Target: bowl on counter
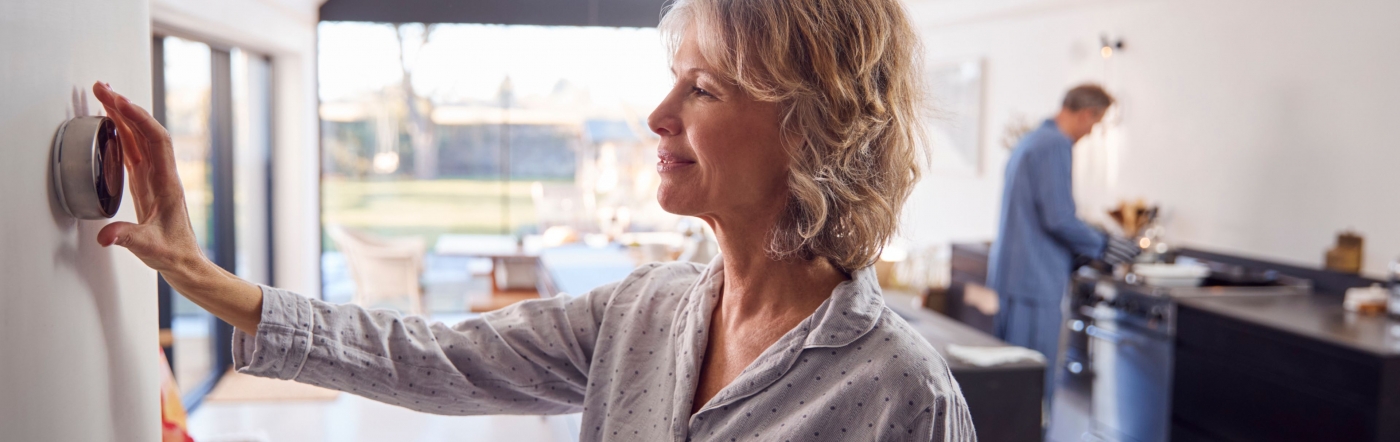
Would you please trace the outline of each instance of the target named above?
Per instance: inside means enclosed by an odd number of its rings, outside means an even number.
[[[1192,287],[1199,286],[1211,273],[1211,269],[1203,265],[1192,263],[1140,263],[1134,265],[1132,271],[1144,285],[1166,287]]]

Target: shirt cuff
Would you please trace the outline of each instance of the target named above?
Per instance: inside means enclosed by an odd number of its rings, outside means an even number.
[[[261,285],[263,312],[255,337],[235,328],[232,347],[233,366],[238,372],[257,376],[281,379],[295,379],[304,365],[311,350],[312,328],[315,324],[309,299],[291,292]]]

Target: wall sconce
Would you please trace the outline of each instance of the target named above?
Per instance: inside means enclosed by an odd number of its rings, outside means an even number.
[[[1109,38],[1107,34],[1101,34],[1100,40],[1101,44],[1100,51],[1100,55],[1105,59],[1111,58],[1115,52],[1120,51],[1124,49],[1124,43],[1121,38],[1115,39]]]

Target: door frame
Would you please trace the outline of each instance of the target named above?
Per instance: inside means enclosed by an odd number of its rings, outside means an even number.
[[[166,124],[166,88],[164,70],[165,55],[163,47],[165,38],[172,37],[204,43],[210,47],[211,71],[211,92],[209,125],[211,186],[212,194],[209,239],[209,260],[230,273],[237,273],[237,208],[235,196],[235,157],[232,47],[178,33],[157,32],[152,34],[153,117],[162,125]],[[204,379],[184,393],[181,399],[187,411],[196,409],[233,365],[232,352],[233,326],[211,315],[210,320],[211,353],[210,371]],[[159,277],[157,297],[160,310],[158,318],[162,331],[169,331],[173,324],[173,312],[175,292],[163,277]],[[265,169],[266,193],[262,197],[266,203],[267,224],[268,277],[272,278],[272,191],[271,161],[261,165]],[[163,347],[173,368],[174,361],[178,356],[171,341],[171,345]],[[265,92],[269,98],[275,86],[269,73]],[[272,108],[268,98],[266,112],[267,124],[271,130]],[[269,57],[248,51],[248,57],[261,57],[273,69]],[[261,148],[271,151],[272,140],[270,135]]]

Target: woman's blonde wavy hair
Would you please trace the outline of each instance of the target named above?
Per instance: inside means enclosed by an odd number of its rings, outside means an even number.
[[[772,233],[768,252],[776,259],[824,257],[847,273],[872,264],[897,229],[902,207],[919,175],[925,158],[921,125],[921,46],[899,0],[678,0],[667,7],[659,26],[674,54],[687,30],[692,28],[703,56],[716,70],[757,100],[782,103],[781,129],[792,161],[788,181],[790,196],[785,214]]]

